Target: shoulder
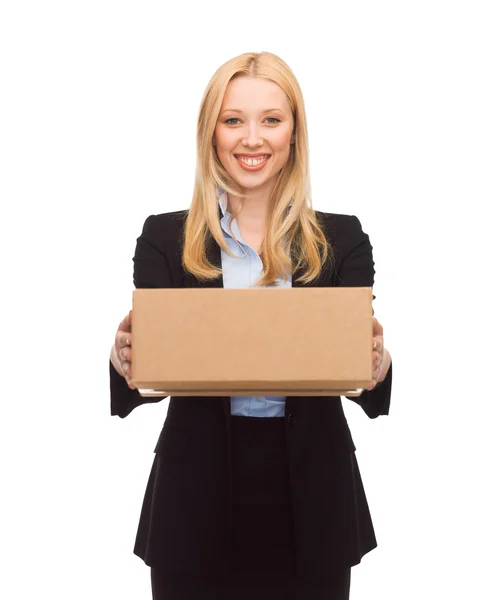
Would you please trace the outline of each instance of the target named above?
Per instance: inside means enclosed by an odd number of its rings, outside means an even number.
[[[140,238],[146,238],[156,242],[164,242],[167,240],[173,243],[180,239],[184,226],[185,220],[188,210],[177,211],[150,215],[146,218],[142,228],[142,232]]]
[[[323,228],[330,243],[337,246],[347,247],[368,239],[368,235],[363,230],[360,220],[356,215],[352,215],[339,213],[331,213],[319,211],[315,211],[318,220]]]
[[[143,229],[149,231],[157,231],[178,229],[182,228],[186,217],[188,213],[188,210],[181,210],[179,211],[169,212],[149,215],[146,219],[144,223]]]

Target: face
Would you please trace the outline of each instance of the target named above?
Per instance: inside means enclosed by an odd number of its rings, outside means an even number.
[[[287,96],[277,84],[268,80],[243,76],[229,81],[215,130],[214,141],[219,159],[230,176],[246,190],[267,191],[272,189],[277,175],[288,159],[291,145],[294,141],[294,122]]]

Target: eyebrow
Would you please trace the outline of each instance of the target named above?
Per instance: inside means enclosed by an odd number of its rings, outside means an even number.
[[[281,113],[284,114],[283,110],[279,108],[270,108],[265,110],[260,114],[263,114],[276,111]],[[222,114],[226,112],[233,112],[242,114],[241,113],[243,112],[239,109],[228,108],[223,110],[220,114]]]

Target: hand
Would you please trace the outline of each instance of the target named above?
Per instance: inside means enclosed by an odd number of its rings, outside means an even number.
[[[369,392],[380,382],[384,379],[388,371],[390,360],[390,356],[384,346],[383,327],[373,315],[373,354],[372,352],[373,363],[372,384],[367,388]]]
[[[115,338],[115,343],[112,349],[111,356],[112,363],[119,374],[125,378],[130,389],[137,389],[131,382],[131,350],[132,336],[131,329],[132,309],[128,314],[121,322],[118,328]]]

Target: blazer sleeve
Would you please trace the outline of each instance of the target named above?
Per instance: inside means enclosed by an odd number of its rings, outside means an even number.
[[[353,215],[348,218],[345,236],[345,251],[336,278],[336,285],[343,287],[361,287],[366,286],[373,287],[375,273],[372,249],[369,237],[362,229],[361,223],[357,217]],[[371,391],[365,390],[358,397],[345,397],[359,404],[370,418],[375,418],[381,415],[388,415],[390,406],[392,379],[392,361],[386,378],[375,386]]]
[[[143,226],[142,234],[137,238],[135,252],[133,260],[134,266],[133,280],[135,288],[164,288],[173,287],[170,266],[165,252],[164,237],[165,233],[160,225],[160,217],[152,214],[146,220]],[[137,389],[133,390],[129,388],[125,378],[118,374],[110,359],[109,364],[110,378],[111,416],[117,415],[124,419],[133,409],[145,403],[157,403],[168,396],[142,397]]]

